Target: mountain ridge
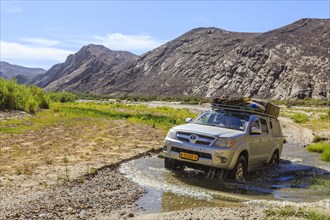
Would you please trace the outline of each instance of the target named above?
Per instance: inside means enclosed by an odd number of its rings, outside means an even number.
[[[74,89],[75,85],[82,83],[90,78],[95,78],[95,75],[104,70],[109,69],[120,64],[121,63],[126,61],[132,59],[134,60],[137,56],[129,52],[123,51],[113,51],[101,45],[90,44],[83,47],[76,53],[68,56],[64,63],[57,64],[52,67],[43,75],[34,79],[32,83],[38,86],[45,88],[46,91],[63,90],[63,91],[70,90]]]
[[[330,19],[301,19],[293,23],[264,33],[249,33],[233,32],[213,27],[207,28],[195,28],[160,46],[139,56],[116,63],[105,62],[103,67],[93,72],[93,75],[71,84],[59,79],[44,86],[46,91],[69,91],[83,93],[118,95],[140,94],[147,95],[194,95],[210,97],[222,95],[230,96],[237,95],[258,98],[272,98],[276,99],[299,98],[329,98],[328,84],[330,75],[329,59],[330,37]],[[78,69],[88,69],[81,66],[79,62],[75,62]],[[89,69],[98,65],[90,63]],[[53,74],[58,74],[62,71],[55,70]],[[48,71],[45,75],[49,74],[53,71]]]
[[[31,68],[18,65],[9,63],[4,61],[0,61],[0,77],[1,77],[5,79],[15,78],[16,79],[18,83],[22,84],[27,83],[35,77],[36,75],[45,73],[47,71],[41,68]]]

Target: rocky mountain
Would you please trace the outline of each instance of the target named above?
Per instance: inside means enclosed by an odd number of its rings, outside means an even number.
[[[16,78],[18,83],[22,84],[27,83],[35,77],[36,75],[45,73],[47,71],[46,70],[39,68],[29,68],[21,66],[11,64],[7,62],[1,61],[0,62],[0,77],[5,78],[5,79]]]
[[[63,90],[117,95],[132,94],[181,95],[197,95],[210,97],[222,95],[233,96],[241,95],[249,97],[282,99],[287,98],[303,98],[307,97],[320,98],[330,98],[329,91],[330,69],[329,62],[330,34],[330,19],[302,19],[287,26],[264,33],[246,33],[232,32],[216,28],[200,28],[194,29],[167,43],[138,57],[133,58],[114,66],[109,60],[102,63],[102,68],[98,68],[100,63],[89,62],[87,64],[69,56],[65,64],[56,65],[45,74],[58,77],[55,81],[49,80],[49,84],[38,84],[49,90]],[[94,72],[89,78],[81,77],[81,72]],[[72,74],[79,79],[71,83],[72,77],[67,78]]]
[[[36,77],[32,83],[38,86],[45,88],[46,91],[71,91],[83,93],[87,91],[91,91],[98,86],[100,82],[102,82],[107,75],[107,73],[111,73],[114,68],[119,66],[124,63],[137,60],[137,56],[131,53],[123,51],[112,51],[103,46],[90,44],[81,48],[77,53],[69,55],[64,63],[58,64],[55,65],[44,74]]]

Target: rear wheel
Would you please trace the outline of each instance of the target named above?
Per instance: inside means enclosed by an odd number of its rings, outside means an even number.
[[[275,164],[273,165],[279,164],[279,155],[278,151],[275,151],[270,161],[270,164]]]
[[[242,154],[238,159],[234,169],[233,171],[233,175],[235,180],[241,182],[246,182],[247,172],[247,165],[245,157]]]

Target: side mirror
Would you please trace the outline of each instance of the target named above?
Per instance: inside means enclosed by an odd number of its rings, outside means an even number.
[[[250,133],[252,134],[256,134],[257,135],[262,133],[261,128],[256,127],[252,127]]]
[[[190,123],[192,120],[192,118],[186,118],[185,121],[186,123]]]

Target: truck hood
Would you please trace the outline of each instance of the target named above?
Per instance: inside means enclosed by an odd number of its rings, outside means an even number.
[[[177,131],[188,132],[205,135],[217,136],[218,137],[233,137],[244,133],[244,131],[229,129],[213,126],[202,125],[196,124],[183,124],[185,125],[181,125],[171,128]]]

